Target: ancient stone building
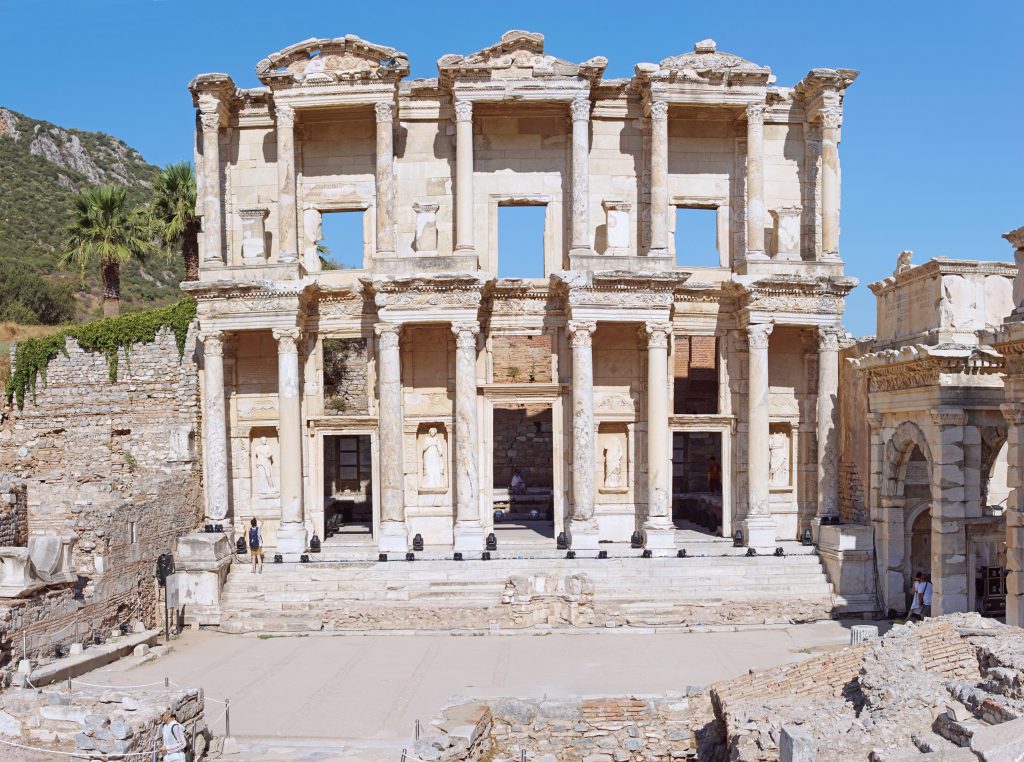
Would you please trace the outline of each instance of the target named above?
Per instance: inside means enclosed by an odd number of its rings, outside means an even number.
[[[545,52],[543,35],[513,30],[484,51],[439,58],[436,78],[410,80],[406,55],[352,36],[301,41],[257,63],[261,88],[239,89],[227,74],[201,74],[190,85],[197,111],[196,147],[203,223],[201,280],[185,286],[200,304],[206,521],[241,527],[251,516],[263,520],[268,543],[291,558],[333,531],[385,551],[406,551],[417,534],[428,544],[478,551],[495,525],[495,505],[526,505],[549,539],[565,531],[573,549],[595,549],[600,540],[627,541],[635,530],[656,554],[674,552],[674,522],[697,518],[725,536],[740,528],[751,545],[768,546],[838,512],[834,414],[843,300],[853,286],[839,255],[839,143],[844,93],[857,71],[814,68],[794,86],[779,86],[768,68],[718,50],[712,39],[655,63],[638,63],[631,78],[605,79],[602,56],[575,64]],[[499,250],[505,207],[541,207],[544,229],[536,246]],[[323,231],[341,217],[357,219],[352,267],[325,269],[321,246],[339,250]],[[704,216],[717,249],[711,261],[699,261],[680,222]],[[510,277],[510,265],[533,264],[535,277]],[[525,485],[510,489],[517,470]]]

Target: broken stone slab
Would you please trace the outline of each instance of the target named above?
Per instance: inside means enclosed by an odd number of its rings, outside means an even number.
[[[0,710],[0,735],[11,737],[19,737],[22,732],[22,723],[10,714]]]
[[[55,705],[57,706],[48,705],[40,707],[39,712],[44,719],[67,722],[75,722],[84,725],[86,719],[89,715],[89,709],[82,707]]]
[[[975,730],[970,740],[970,749],[984,762],[1021,762],[1024,758],[1024,718],[980,728]]]

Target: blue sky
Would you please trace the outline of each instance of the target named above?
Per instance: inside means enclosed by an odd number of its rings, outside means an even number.
[[[842,249],[848,272],[866,284],[891,273],[899,249],[913,248],[917,263],[934,256],[1010,260],[1012,251],[999,234],[1023,224],[1024,94],[1020,35],[1024,22],[1024,3],[1005,0],[990,2],[744,2],[611,3],[381,2],[370,7],[348,2],[245,0],[0,0],[0,41],[9,69],[0,86],[0,104],[56,124],[112,133],[142,152],[148,161],[162,164],[191,157],[193,118],[186,84],[196,72],[227,71],[241,86],[255,86],[254,64],[268,53],[305,38],[352,33],[408,53],[414,76],[434,76],[436,59],[447,52],[469,53],[491,43],[510,27],[544,32],[547,52],[576,61],[603,54],[610,60],[606,76],[629,76],[636,61],[655,61],[691,49],[694,41],[712,36],[722,49],[771,67],[782,85],[794,84],[811,67],[847,67],[862,71],[847,97],[841,155],[843,170]],[[874,299],[862,284],[849,299],[846,326],[857,335],[874,333]]]

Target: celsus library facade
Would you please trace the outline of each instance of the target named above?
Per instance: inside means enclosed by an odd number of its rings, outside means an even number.
[[[200,280],[184,285],[199,304],[205,521],[241,529],[254,517],[262,522],[268,544],[287,557],[304,552],[314,534],[398,553],[422,542],[470,552],[483,550],[489,534],[514,543],[531,533],[553,545],[561,534],[572,549],[594,550],[600,541],[639,541],[656,556],[675,552],[675,528],[686,525],[768,548],[838,515],[836,405],[844,299],[854,286],[840,258],[840,142],[844,95],[857,71],[813,68],[800,82],[781,86],[768,69],[701,40],[688,52],[635,66],[631,78],[604,78],[605,58],[569,62],[546,52],[543,35],[512,30],[486,50],[439,58],[436,77],[411,80],[405,54],[358,38],[310,39],[273,54],[256,64],[262,87],[239,89],[227,74],[200,74],[190,85],[197,111],[196,151],[202,224]],[[527,534],[501,535],[510,516]],[[344,251],[351,259],[340,269],[329,258]],[[537,235],[517,235],[528,218]]]

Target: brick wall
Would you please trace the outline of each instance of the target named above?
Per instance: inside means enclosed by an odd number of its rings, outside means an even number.
[[[23,547],[27,545],[27,508],[26,489],[24,484],[16,483],[4,483],[0,480],[0,546]]]
[[[519,468],[529,488],[542,487],[551,488],[553,483],[553,465],[552,456],[553,436],[551,407],[546,405],[524,405],[515,409],[499,408],[494,409],[494,487],[506,488],[510,485],[513,469]]]
[[[493,355],[493,378],[495,383],[549,383],[551,379],[552,338],[549,333],[539,335],[496,335],[491,340]]]
[[[713,336],[678,336],[674,338],[673,356],[674,360],[674,411],[681,414],[718,413],[718,405],[717,339]]]
[[[198,444],[201,425],[194,328],[188,335],[184,355],[180,357],[172,332],[163,330],[153,343],[133,346],[128,356],[120,356],[116,381],[111,384],[105,357],[82,351],[73,341],[50,363],[46,379],[21,410],[11,409],[0,427],[0,471],[13,474],[26,486],[28,534],[77,534],[74,559],[78,580],[73,589],[51,590],[23,601],[0,600],[0,621],[4,621],[1,649],[21,651],[23,633],[31,651],[47,655],[55,642],[68,643],[111,628],[123,621],[140,618],[152,627],[158,620],[158,590],[154,580],[156,556],[173,550],[176,538],[200,525],[203,516]]]

